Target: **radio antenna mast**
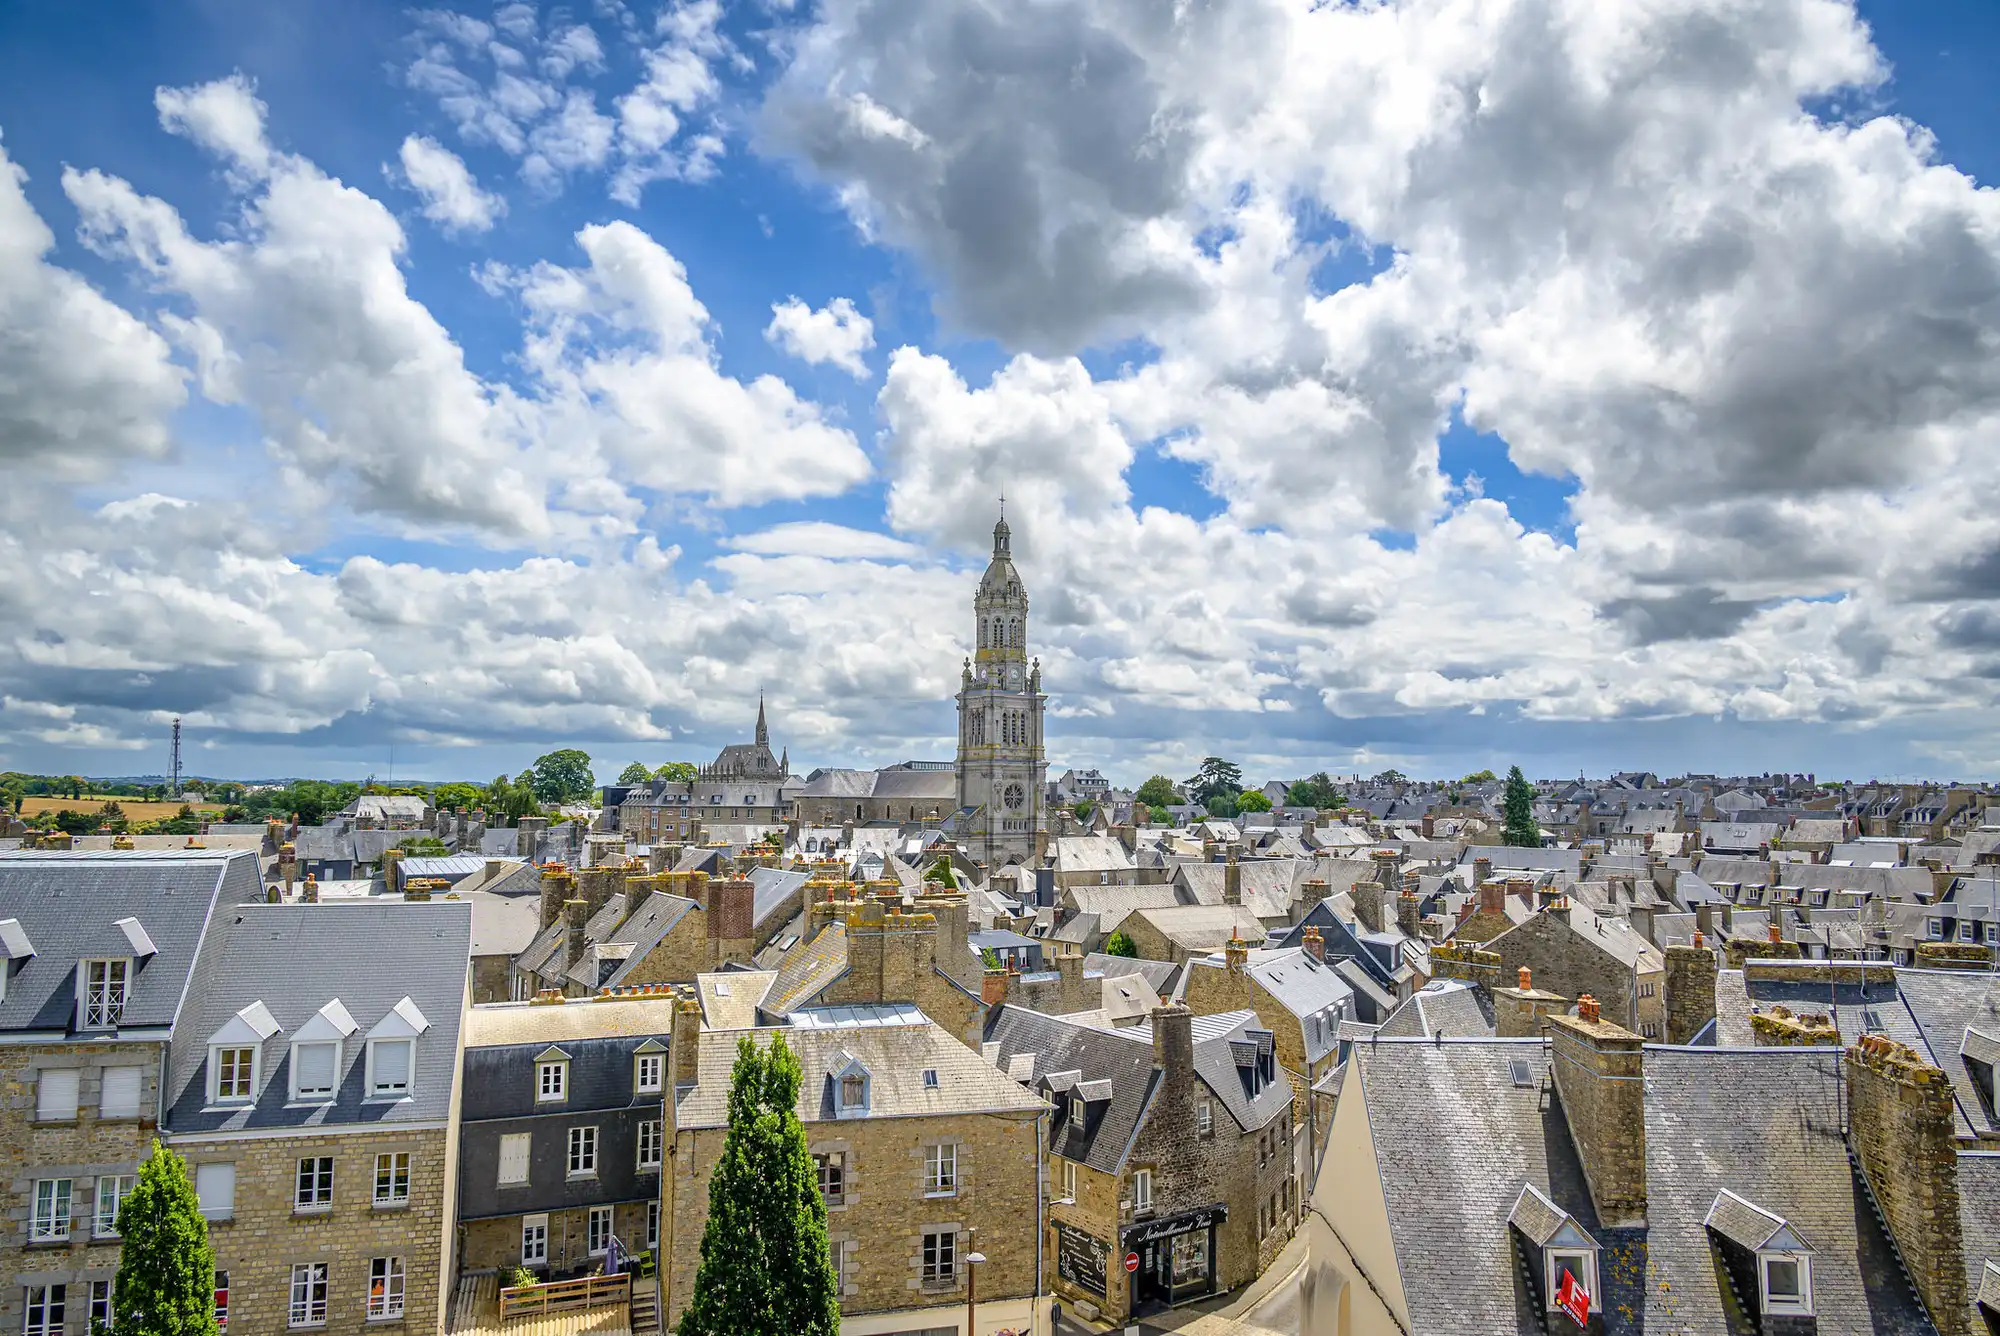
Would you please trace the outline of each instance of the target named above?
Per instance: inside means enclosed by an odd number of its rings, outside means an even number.
[[[170,778],[169,799],[176,799],[180,796],[182,764],[181,751],[181,719],[177,716],[172,720]]]

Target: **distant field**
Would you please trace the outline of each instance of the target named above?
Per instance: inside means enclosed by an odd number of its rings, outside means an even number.
[[[176,802],[150,802],[133,799],[107,799],[96,797],[76,799],[41,796],[27,796],[24,801],[21,815],[25,818],[31,818],[41,813],[68,810],[95,813],[108,801],[118,802],[129,822],[144,822],[174,818],[183,804]],[[196,812],[218,817],[223,810],[222,804],[195,804]]]

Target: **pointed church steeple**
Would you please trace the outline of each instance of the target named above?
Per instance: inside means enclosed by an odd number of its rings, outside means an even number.
[[[760,746],[768,747],[768,729],[766,721],[763,695],[760,691],[759,706],[755,730],[755,743]]]

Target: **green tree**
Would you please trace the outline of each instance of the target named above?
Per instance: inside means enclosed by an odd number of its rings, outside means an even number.
[[[619,773],[616,783],[622,786],[635,786],[647,783],[652,777],[652,771],[642,763],[634,762],[629,764]]]
[[[955,869],[949,858],[941,857],[924,873],[923,880],[928,883],[936,883],[952,889],[957,889],[959,885]]]
[[[442,811],[454,811],[460,808],[473,809],[481,805],[483,794],[480,786],[463,782],[449,782],[435,786],[430,795],[431,806]]]
[[[486,810],[516,821],[525,816],[535,815],[540,809],[533,789],[531,773],[524,771],[521,776],[511,780],[503,774],[498,776],[485,788],[484,801]]]
[[[697,769],[694,764],[684,761],[666,762],[653,772],[653,778],[675,783],[684,783],[693,782],[697,777]]]
[[[588,754],[578,749],[567,748],[551,752],[537,758],[532,768],[531,788],[539,802],[549,805],[587,801],[596,785]]]
[[[123,834],[129,829],[129,822],[121,804],[115,801],[106,801],[96,814],[102,826],[112,834]]]
[[[1219,757],[1211,756],[1205,758],[1196,774],[1184,783],[1184,788],[1192,802],[1206,806],[1211,798],[1218,796],[1234,797],[1243,787],[1240,766]]]
[[[403,849],[408,857],[439,857],[448,856],[451,851],[446,844],[432,833],[422,832],[403,837],[395,842],[395,847]]]
[[[1408,777],[1397,769],[1390,768],[1373,776],[1371,782],[1380,785],[1396,785],[1408,783]]]
[[[1145,804],[1150,809],[1160,809],[1179,804],[1180,799],[1173,782],[1164,775],[1153,775],[1139,787],[1135,795],[1136,800]]]
[[[1272,802],[1259,790],[1246,790],[1236,795],[1235,804],[1237,813],[1264,812],[1271,810]]]
[[[1482,769],[1467,775],[1459,782],[1463,785],[1470,785],[1494,782],[1497,777],[1491,769]]]
[[[78,836],[96,833],[100,824],[100,819],[97,813],[65,808],[55,814],[55,827],[73,836]]]
[[[1286,801],[1287,806],[1307,807],[1318,809],[1336,808],[1345,804],[1345,796],[1332,782],[1326,771],[1320,771],[1294,782],[1288,786]]]
[[[1208,816],[1220,820],[1228,820],[1239,814],[1235,795],[1218,793],[1209,797],[1203,805]]]
[[[1073,814],[1079,822],[1088,824],[1095,809],[1093,804],[1087,800],[1079,800],[1072,808]]]
[[[150,1155],[140,1168],[134,1189],[124,1197],[115,1223],[123,1244],[113,1289],[113,1327],[128,1336],[213,1336],[218,1330],[214,1314],[215,1258],[197,1196],[184,1162],[155,1139]]]
[[[825,1209],[796,1104],[801,1078],[799,1062],[779,1033],[763,1051],[746,1036],[739,1040],[730,1093],[728,1133],[710,1183],[708,1216],[690,1302],[678,1326],[678,1336],[835,1336],[841,1326],[837,1290],[828,1252]]]
[[[1113,931],[1104,944],[1104,952],[1109,955],[1127,958],[1137,958],[1136,944],[1123,930]]]
[[[1519,765],[1510,768],[1506,782],[1503,800],[1503,844],[1516,847],[1541,847],[1541,835],[1533,814],[1534,790],[1524,776]]]

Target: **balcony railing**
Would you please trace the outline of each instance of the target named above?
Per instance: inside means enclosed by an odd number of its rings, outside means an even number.
[[[525,1286],[503,1288],[500,1292],[500,1316],[502,1320],[528,1315],[563,1312],[614,1304],[630,1304],[630,1276],[622,1273],[615,1275],[597,1275],[570,1280]]]

